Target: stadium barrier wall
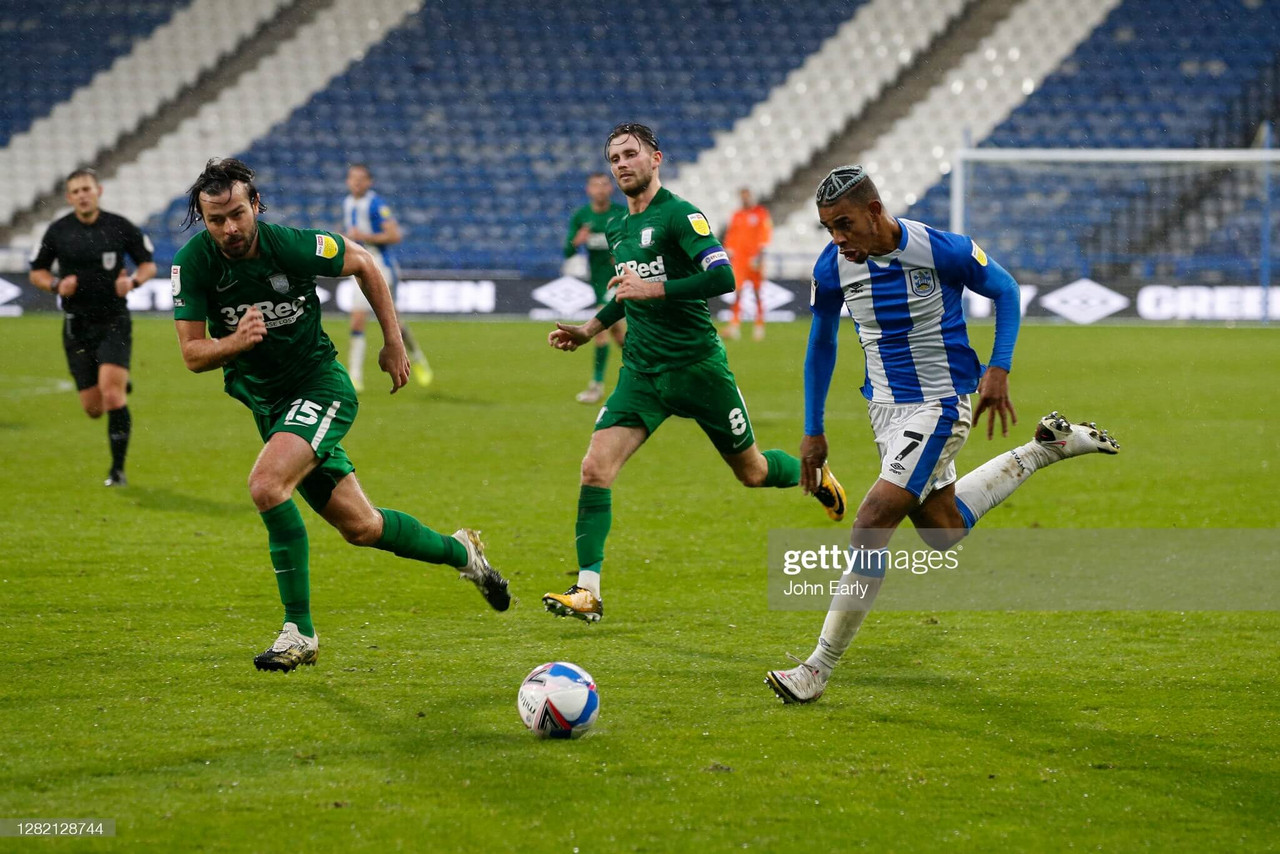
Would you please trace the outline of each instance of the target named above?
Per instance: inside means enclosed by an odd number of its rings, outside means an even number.
[[[1244,285],[1193,286],[1134,280],[1097,282],[1083,278],[1063,286],[1022,285],[1022,309],[1027,318],[1086,324],[1121,319],[1135,321],[1196,321],[1229,322],[1262,320],[1267,296],[1261,287]],[[402,313],[464,317],[488,316],[539,320],[586,319],[594,313],[594,292],[588,284],[569,275],[556,278],[510,278],[426,277],[406,273],[397,290],[397,307]],[[19,316],[25,312],[58,310],[54,298],[30,285],[24,271],[0,271],[0,317]],[[807,320],[810,283],[806,281],[766,281],[762,294],[769,322]],[[136,312],[171,312],[172,296],[168,278],[161,275],[129,295],[129,307]],[[346,311],[354,280],[321,279],[318,288],[326,311]],[[990,301],[972,296],[967,299],[966,309],[971,320],[991,317]],[[728,320],[733,295],[712,301],[718,320]],[[743,314],[748,319],[755,317],[755,292],[745,290]],[[1280,320],[1280,294],[1270,294],[1269,319]]]

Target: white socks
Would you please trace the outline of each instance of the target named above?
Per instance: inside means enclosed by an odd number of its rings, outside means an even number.
[[[955,494],[967,526],[971,528],[983,515],[1007,498],[1035,471],[1061,459],[1034,440],[987,462],[958,480],[955,487]]]
[[[366,338],[363,332],[357,333],[352,331],[350,339],[347,369],[354,383],[362,383],[363,367],[366,350]]]
[[[601,576],[600,572],[585,568],[580,568],[577,586],[588,590],[594,594],[598,599],[601,598],[600,589],[600,582]]]
[[[842,583],[846,589],[834,596],[822,629],[817,646],[805,663],[816,668],[824,679],[829,677],[834,667],[851,643],[872,606],[882,584],[887,557],[887,550],[863,550],[858,556],[860,566],[875,575],[860,575],[856,570],[843,576]]]

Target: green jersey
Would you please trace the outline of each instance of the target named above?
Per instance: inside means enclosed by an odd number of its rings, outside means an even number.
[[[224,366],[225,391],[257,413],[267,413],[303,381],[336,358],[336,349],[320,324],[320,303],[316,293],[316,276],[340,276],[346,249],[343,238],[325,231],[295,229],[266,222],[258,222],[258,257],[235,260],[224,257],[206,230],[194,236],[178,252],[170,269],[175,319],[207,322],[210,337],[219,338],[232,334],[249,307],[256,306],[263,313],[267,331],[265,339]]]
[[[664,281],[684,278],[728,263],[727,256],[702,213],[691,204],[662,187],[642,213],[615,218],[609,225],[608,240],[614,256],[616,273],[627,267],[633,268],[644,281]],[[628,325],[623,351],[624,364],[636,372],[655,373],[683,367],[724,352],[712,320],[706,299],[665,299],[622,302]]]
[[[613,263],[606,232],[609,222],[626,214],[627,210],[625,206],[612,202],[606,211],[600,212],[595,211],[590,204],[584,205],[575,211],[570,219],[568,233],[564,248],[564,257],[568,258],[575,254],[577,249],[572,242],[583,225],[590,225],[590,231],[586,243],[591,283],[601,297],[607,289],[609,280],[614,276]]]

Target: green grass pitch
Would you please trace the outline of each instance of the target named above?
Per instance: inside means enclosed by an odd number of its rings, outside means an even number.
[[[1268,849],[1280,838],[1279,615],[1265,612],[905,612],[872,614],[820,704],[784,708],[763,685],[763,672],[811,649],[823,615],[769,611],[763,579],[767,531],[830,524],[799,491],[744,491],[691,422],[668,421],[626,468],[614,489],[615,518],[604,571],[606,620],[594,627],[545,615],[539,596],[571,583],[577,472],[596,410],[571,400],[588,376],[590,355],[551,352],[544,324],[414,322],[436,368],[436,386],[387,396],[377,377],[346,444],[374,503],[405,510],[445,533],[463,525],[480,528],[520,604],[498,615],[452,572],[349,546],[310,512],[313,608],[323,647],[319,665],[288,675],[255,672],[250,658],[274,637],[280,614],[263,531],[244,484],[259,444],[247,411],[222,393],[220,375],[185,372],[168,318],[136,318],[130,487],[107,491],[105,422],[88,422],[68,389],[56,315],[0,320],[0,481],[5,503],[0,522],[0,818],[115,818],[115,840],[28,843],[20,850],[499,851],[847,850]],[[982,523],[985,527],[1276,527],[1278,337],[1271,329],[1026,326],[1021,335],[1011,387],[1022,422],[1007,439],[972,438],[959,459],[962,473],[1026,437],[1049,408],[1110,426],[1125,446],[1120,458],[1075,460],[1042,473]],[[796,450],[802,429],[801,370],[807,324],[771,327],[765,343],[733,342],[729,352],[762,445]],[[524,731],[514,706],[518,682],[534,665],[557,658],[582,664],[598,681],[603,709],[594,734],[576,743],[538,742]],[[860,396],[861,355],[848,328],[828,412],[833,464],[856,502],[878,470]],[[976,347],[988,351],[991,328],[978,328]],[[341,318],[326,324],[345,343]]]

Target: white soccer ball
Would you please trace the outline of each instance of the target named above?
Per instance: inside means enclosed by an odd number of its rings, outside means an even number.
[[[518,692],[517,707],[524,725],[539,738],[579,738],[594,725],[599,713],[599,698],[594,680],[586,671],[576,665],[565,662],[550,662],[535,668],[523,681]]]

